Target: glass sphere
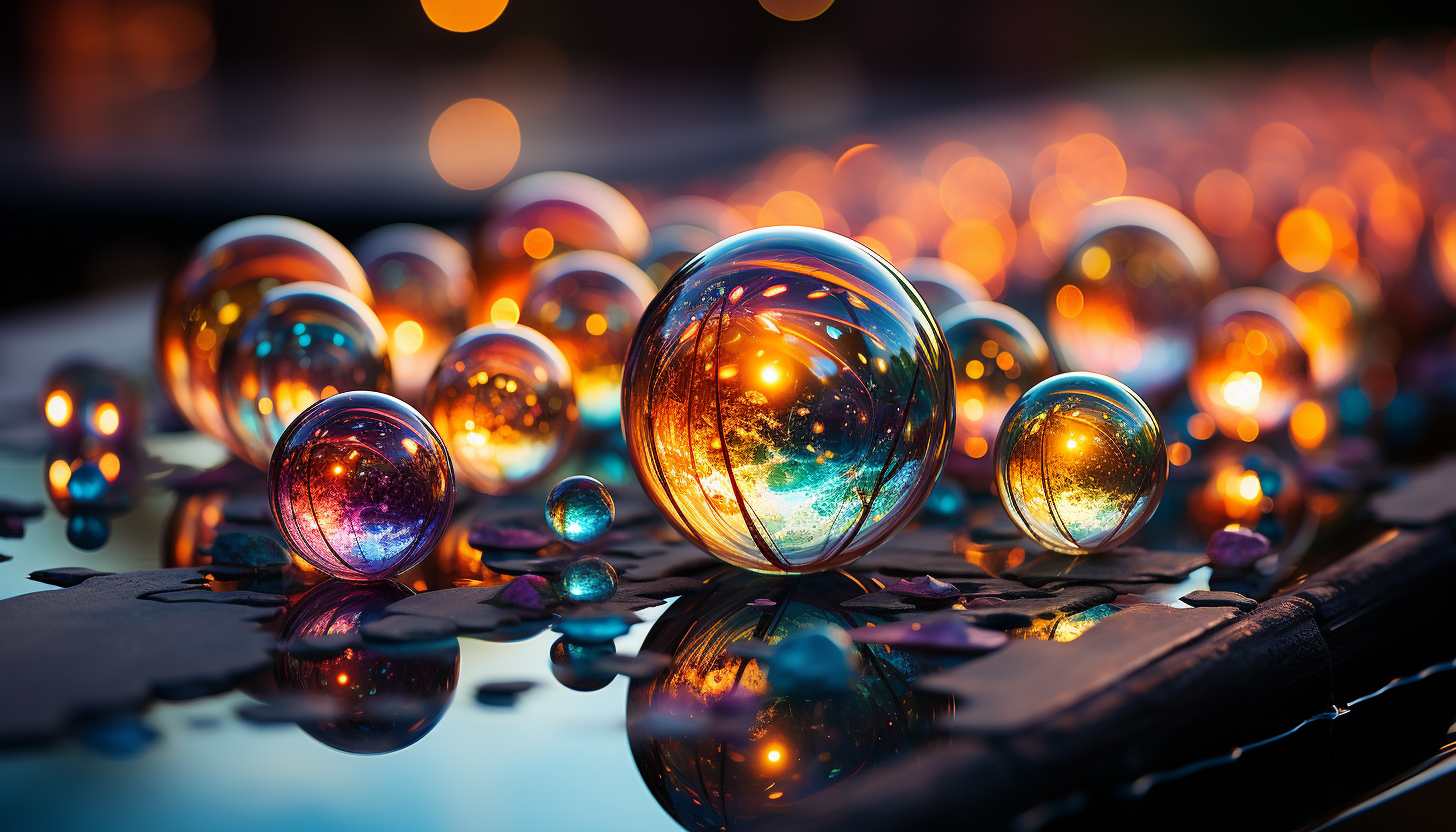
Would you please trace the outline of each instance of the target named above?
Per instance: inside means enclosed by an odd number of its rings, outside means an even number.
[[[1269,540],[1272,552],[1283,553],[1294,547],[1307,547],[1313,538],[1313,526],[1318,524],[1317,514],[1307,509],[1305,488],[1297,467],[1282,459],[1267,447],[1223,439],[1207,458],[1206,468],[1208,474],[1201,487],[1191,491],[1188,500],[1190,527],[1205,543],[1214,532],[1234,524],[1259,533]]]
[[[141,396],[135,384],[122,373],[83,361],[65,362],[53,369],[40,388],[39,401],[51,442],[76,442],[88,437],[104,442],[135,441],[143,429]]]
[[[635,335],[623,382],[623,425],[632,464],[651,499],[687,539],[730,564],[764,572],[801,573],[829,569],[850,562],[883,542],[918,511],[938,477],[953,430],[954,390],[948,347],[929,311],[905,279],[866,247],[833,233],[802,227],[769,227],[739,234],[711,247],[673,277],[653,301]]]
[[[359,298],[327,284],[306,282],[275,287],[264,294],[255,310],[241,327],[234,327],[222,352],[220,379],[223,409],[232,432],[230,446],[238,456],[266,471],[278,439],[290,423],[317,400],[348,390],[389,391],[390,368],[384,328],[370,309]]]
[[[1160,499],[1168,471],[1167,451],[1159,424],[1142,399],[1117,380],[1091,373],[1077,372],[1054,376],[1030,389],[1008,412],[995,447],[997,482],[1003,504],[1013,520],[1029,536],[1053,551],[1075,555],[1111,550],[1128,539],[1152,516]]]
[[[466,331],[452,344],[426,390],[426,412],[445,441],[461,479],[475,490],[490,494],[505,494],[538,478],[557,463],[568,449],[575,430],[577,417],[570,367],[559,349],[538,332],[522,326],[483,325]]]
[[[954,441],[947,462],[947,470],[955,476],[988,488],[993,480],[992,449],[1006,413],[1023,392],[1052,375],[1056,369],[1048,347],[1035,325],[1014,309],[993,301],[969,302],[945,313],[940,319],[950,350],[955,374],[957,410]]]
[[[572,543],[586,543],[599,537],[609,529],[615,517],[615,507],[609,491],[600,481],[588,476],[573,476],[562,480],[553,488],[545,504],[545,515],[555,533],[564,541]]]
[[[1091,205],[1079,216],[1080,227],[1064,265],[1048,284],[1048,332],[1062,366],[1117,377],[1143,396],[1159,396],[1181,382],[1194,358],[1197,316],[1210,294],[1210,284],[1218,273],[1218,259],[1203,233],[1179,211],[1154,200],[1136,197],[1118,197]]]
[[[944,325],[943,315],[962,304],[978,301],[990,301],[991,297],[982,284],[969,272],[954,263],[933,257],[916,257],[897,263],[896,267],[918,292],[934,317]]]
[[[616,593],[618,582],[616,570],[605,560],[595,557],[585,557],[573,562],[564,570],[561,580],[563,593],[572,600],[583,602],[595,602],[608,600]]]
[[[145,454],[139,444],[122,442],[106,443],[87,438],[75,443],[62,442],[52,443],[44,458],[43,467],[47,496],[60,514],[69,518],[81,513],[114,512],[129,509],[134,503]]]
[[[1296,305],[1284,296],[1265,288],[1246,287],[1220,295],[1205,308],[1197,362],[1188,377],[1189,391],[1195,405],[1211,416],[1222,433],[1248,441],[1285,423],[1310,385],[1309,361],[1303,343],[1308,339],[1308,325]]]
[[[514,323],[529,289],[531,273],[541,261],[570,251],[589,250],[608,252],[638,263],[648,253],[651,242],[649,230],[639,211],[624,195],[602,181],[577,173],[555,171],[533,174],[514,181],[497,192],[477,239],[480,273],[469,317],[471,323],[497,322]]]
[[[664,200],[654,205],[645,215],[651,231],[651,249],[640,265],[656,286],[661,286],[691,258],[722,239],[752,228],[751,224],[736,210],[719,201],[700,196],[680,196]]]
[[[616,255],[593,251],[579,251],[560,255],[541,265],[534,274],[521,322],[549,338],[561,351],[572,368],[575,394],[582,425],[588,429],[617,431],[620,423],[622,365],[636,327],[657,289],[639,267]]]
[[[1309,360],[1311,381],[1317,390],[1326,392],[1340,389],[1353,380],[1359,369],[1366,349],[1366,340],[1381,302],[1379,283],[1361,267],[1352,267],[1345,271],[1332,267],[1313,273],[1299,272],[1281,261],[1265,276],[1264,283],[1288,297],[1304,316],[1308,327],[1306,344]]]
[[[393,224],[369,232],[355,244],[354,251],[363,268],[373,295],[373,309],[387,333],[394,394],[417,406],[421,401],[426,384],[452,340],[466,329],[466,309],[474,290],[475,276],[467,250],[449,236],[433,228],[411,224]]]
[[[317,402],[293,421],[277,444],[269,470],[269,489],[274,517],[293,551],[323,572],[347,580],[368,581],[388,578],[419,563],[438,542],[449,521],[454,502],[454,476],[446,447],[427,421],[408,405],[383,393],[353,390]]]
[[[187,423],[226,444],[231,433],[221,407],[219,388],[220,353],[231,328],[245,319],[262,294],[277,285],[301,281],[319,281],[337,286],[368,302],[373,298],[362,270],[347,249],[330,235],[307,222],[280,216],[255,216],[227,223],[204,239],[163,293],[157,331],[157,359],[160,384]]]

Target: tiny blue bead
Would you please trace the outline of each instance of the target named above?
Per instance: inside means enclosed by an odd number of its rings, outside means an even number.
[[[554,487],[545,504],[545,515],[553,530],[562,540],[572,543],[585,543],[597,538],[609,529],[614,519],[614,504],[605,486],[594,478],[583,476],[573,476],[563,480]]]
[[[565,595],[574,601],[591,602],[601,601],[611,598],[616,592],[618,581],[616,570],[607,561],[596,557],[586,557],[569,564],[562,575],[562,588]]]

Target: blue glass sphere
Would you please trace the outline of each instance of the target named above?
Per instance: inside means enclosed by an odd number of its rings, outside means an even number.
[[[324,399],[303,412],[280,437],[269,468],[269,486],[274,517],[293,550],[310,564],[338,578],[362,581],[386,579],[419,563],[436,546],[448,523],[454,503],[454,477],[450,459],[438,434],[420,414],[398,399],[373,391],[353,391]]]
[[[586,557],[572,563],[564,570],[561,581],[564,594],[572,600],[584,602],[594,602],[607,600],[615,594],[618,582],[616,570],[605,560],[595,557]]]
[[[555,533],[563,540],[570,543],[586,543],[599,537],[609,529],[615,517],[615,508],[610,493],[600,481],[588,476],[573,476],[562,480],[553,488],[545,504],[545,516]]]

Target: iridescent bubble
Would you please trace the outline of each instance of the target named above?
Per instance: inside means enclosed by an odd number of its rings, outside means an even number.
[[[554,466],[569,447],[578,417],[571,388],[572,374],[562,352],[543,336],[527,327],[485,325],[466,331],[452,345],[426,390],[426,411],[449,448],[461,479],[474,489],[489,494],[504,494],[532,481]]]
[[[262,469],[267,469],[277,441],[289,424],[316,401],[349,390],[389,391],[390,370],[384,329],[372,311],[357,297],[324,283],[304,282],[269,289],[243,325],[233,329],[222,351],[220,378],[223,410],[233,434],[229,445],[237,455]]]
[[[157,365],[161,386],[188,424],[220,441],[228,442],[231,432],[221,408],[219,378],[221,350],[232,327],[243,321],[264,292],[277,285],[301,281],[321,281],[343,289],[368,302],[373,298],[362,270],[347,249],[330,235],[307,222],[280,216],[257,216],[234,221],[217,229],[201,242],[179,274],[165,287],[157,328]]]
[[[452,238],[436,229],[414,224],[396,224],[379,228],[363,236],[353,248],[373,290],[373,309],[387,333],[394,394],[418,407],[429,379],[452,340],[466,329],[466,310],[474,290],[475,276],[467,250]]]
[[[1309,326],[1297,306],[1285,296],[1261,287],[1244,287],[1221,295],[1205,307],[1197,361],[1188,378],[1189,392],[1196,406],[1210,415],[1223,434],[1249,441],[1283,425],[1310,386],[1310,364],[1304,344],[1309,340]]]
[[[982,283],[962,267],[938,258],[928,257],[917,257],[895,263],[896,267],[919,293],[934,317],[944,325],[943,316],[951,310],[965,303],[992,300]]]
[[[562,574],[561,583],[564,594],[572,600],[584,602],[594,602],[607,600],[615,594],[618,582],[617,573],[610,563],[600,558],[588,556],[575,561],[568,565]]]
[[[1168,470],[1166,447],[1158,422],[1138,395],[1112,378],[1076,371],[1055,376],[1030,389],[1008,412],[995,447],[998,490],[1009,515],[1024,532],[1051,550],[1076,555],[1111,550],[1129,538],[1152,516],[1160,499]]]
[[[953,428],[954,390],[948,348],[932,316],[906,280],[862,245],[836,234],[803,227],[772,227],[739,234],[707,250],[676,275],[655,298],[636,333],[624,376],[623,425],[633,466],[652,500],[684,536],[706,551],[734,565],[767,572],[796,573],[817,571],[848,563],[878,545],[914,515],[927,496],[941,468]]]
[[[579,251],[560,255],[541,265],[534,274],[521,322],[548,337],[561,351],[572,368],[576,401],[584,428],[617,431],[620,424],[622,367],[635,329],[656,290],[645,274],[629,261],[615,255],[593,251]]]
[[[132,442],[139,436],[143,427],[141,397],[134,382],[119,372],[84,361],[74,361],[61,364],[51,371],[39,390],[40,409],[45,419],[51,442],[76,442],[88,437],[105,442]]]
[[[609,529],[615,517],[615,507],[609,491],[600,481],[588,476],[573,476],[562,480],[553,488],[545,504],[545,515],[555,533],[567,543],[586,543],[599,537]]]
[[[749,229],[751,225],[739,212],[721,202],[702,196],[680,196],[664,200],[654,205],[645,215],[651,231],[651,250],[640,265],[657,286],[661,286],[692,257],[725,238]]]
[[[428,422],[408,405],[383,393],[355,390],[317,402],[297,418],[280,438],[268,473],[273,515],[293,551],[316,567],[336,577],[361,581],[385,579],[418,564],[438,542],[448,523],[454,502],[454,475],[445,446]]]

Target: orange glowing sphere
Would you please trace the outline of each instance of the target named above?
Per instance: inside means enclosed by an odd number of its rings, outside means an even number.
[[[1204,309],[1197,361],[1189,375],[1189,390],[1195,405],[1212,417],[1223,434],[1249,441],[1283,425],[1310,385],[1309,359],[1305,346],[1309,339],[1309,327],[1298,307],[1289,299],[1267,288],[1246,287],[1220,295]]]

